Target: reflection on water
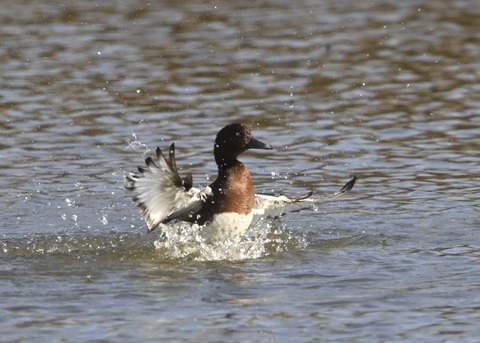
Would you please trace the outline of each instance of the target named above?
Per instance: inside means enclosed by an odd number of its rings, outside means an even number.
[[[480,111],[480,8],[475,0],[353,2],[349,1],[243,2],[174,1],[48,2],[35,0],[4,3],[0,15],[0,129],[0,196],[3,206],[0,233],[0,282],[4,307],[0,311],[1,337],[10,341],[72,340],[197,340],[201,331],[204,341],[287,340],[291,337],[349,341],[476,341],[478,335],[478,263],[480,247],[478,235]],[[183,240],[196,237],[193,232],[162,241],[157,233],[146,235],[144,223],[122,186],[125,174],[135,169],[156,145],[165,148],[175,140],[179,168],[192,173],[197,186],[209,184],[217,172],[211,151],[217,130],[233,120],[251,125],[256,136],[275,147],[274,151],[242,154],[259,192],[300,194],[308,190],[327,194],[338,189],[351,174],[361,175],[352,193],[339,200],[259,226],[242,243],[214,248]]]

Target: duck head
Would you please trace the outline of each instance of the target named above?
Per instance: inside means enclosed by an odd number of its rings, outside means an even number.
[[[264,143],[252,136],[251,131],[246,125],[239,123],[234,123],[226,126],[219,131],[216,137],[214,148],[215,161],[219,167],[226,166],[236,162],[239,155],[249,149],[267,149],[269,150],[274,149],[268,144]]]

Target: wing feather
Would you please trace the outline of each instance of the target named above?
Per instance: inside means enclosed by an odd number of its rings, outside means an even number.
[[[198,212],[202,205],[211,195],[211,189],[207,187],[200,189],[192,187],[192,177],[190,173],[183,179],[179,175],[176,165],[175,152],[175,146],[172,144],[169,151],[169,160],[166,159],[162,151],[158,146],[156,149],[156,161],[151,157],[147,157],[145,161],[146,167],[143,166],[138,168],[138,172],[129,174],[126,178],[125,188],[135,193],[133,199],[139,208],[141,213],[145,219],[149,231],[153,230],[159,225],[175,219],[182,220],[187,220]]]
[[[349,192],[353,187],[358,177],[354,176],[351,180],[346,183],[339,191],[326,196],[315,198],[311,198],[312,192],[300,196],[292,197],[284,195],[277,196],[262,194],[255,194],[254,221],[256,221],[262,218],[273,217],[273,218],[282,216],[288,212],[294,212],[310,208],[317,204],[337,198],[342,196]]]

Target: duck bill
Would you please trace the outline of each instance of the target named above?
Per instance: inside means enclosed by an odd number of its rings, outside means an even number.
[[[257,139],[252,136],[251,135],[248,144],[247,142],[246,148],[249,149],[265,149],[270,150],[274,148],[268,144],[264,143]]]

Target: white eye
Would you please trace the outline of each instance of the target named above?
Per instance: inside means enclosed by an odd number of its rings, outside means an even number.
[[[237,131],[236,134],[237,137],[240,137],[241,135],[241,133]]]

